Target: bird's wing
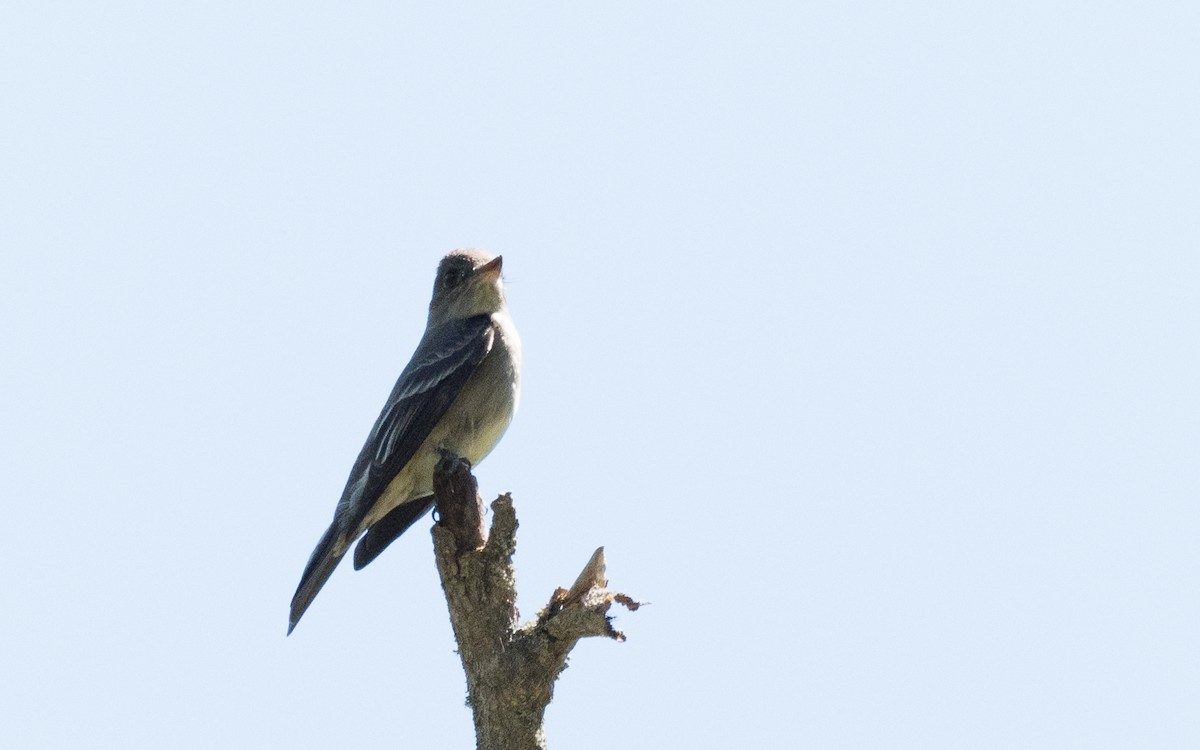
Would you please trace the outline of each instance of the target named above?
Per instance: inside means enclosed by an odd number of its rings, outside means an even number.
[[[346,528],[353,533],[387,486],[411,459],[456,398],[478,364],[491,349],[494,337],[490,315],[484,314],[460,320],[450,321],[427,334],[398,380],[354,465],[338,508],[338,515],[346,512]]]

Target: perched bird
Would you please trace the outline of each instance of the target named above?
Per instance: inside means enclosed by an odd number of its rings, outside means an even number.
[[[476,464],[491,452],[511,422],[519,401],[520,342],[506,305],[501,275],[502,257],[466,248],[451,252],[439,262],[425,333],[392,390],[351,471],[329,527],[313,551],[292,600],[288,631],[289,635],[351,545],[362,536],[354,552],[354,569],[362,569],[433,506],[433,472],[443,450],[448,450]]]

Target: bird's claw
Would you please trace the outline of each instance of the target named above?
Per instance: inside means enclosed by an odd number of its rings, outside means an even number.
[[[455,462],[462,462],[469,471],[473,468],[470,460],[443,446],[440,446],[435,449],[441,457],[439,463],[438,470],[449,470]]]

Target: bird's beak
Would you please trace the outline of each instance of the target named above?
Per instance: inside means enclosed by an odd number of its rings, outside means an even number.
[[[502,267],[502,256],[498,256],[493,259],[479,268],[476,273],[480,275],[490,275],[497,278],[500,274]]]

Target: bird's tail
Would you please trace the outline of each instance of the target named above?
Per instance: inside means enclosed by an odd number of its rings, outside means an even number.
[[[340,528],[335,521],[325,533],[314,550],[307,564],[298,587],[291,602],[288,632],[289,636],[294,628],[341,560],[346,550],[346,546],[337,544],[340,534]]]
[[[434,500],[431,494],[399,505],[370,527],[356,546],[353,558],[354,568],[360,570],[375,559],[383,550],[433,507]]]

